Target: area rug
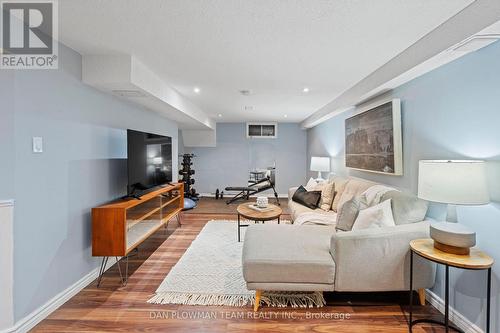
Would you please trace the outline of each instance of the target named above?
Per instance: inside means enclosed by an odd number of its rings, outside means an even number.
[[[209,221],[178,262],[167,275],[148,303],[161,304],[208,305],[230,306],[241,307],[255,304],[255,292],[247,289],[242,273],[242,266],[241,259],[243,242],[237,242],[237,226],[235,221]],[[264,292],[261,298],[263,304],[273,307],[322,307],[325,302],[322,292]],[[242,228],[242,234],[244,233],[246,228]]]

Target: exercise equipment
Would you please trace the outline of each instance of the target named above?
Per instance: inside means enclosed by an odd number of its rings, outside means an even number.
[[[228,187],[225,188],[226,191],[240,191],[225,203],[230,204],[238,200],[248,200],[250,196],[268,190],[272,189],[278,205],[281,205],[275,187],[275,167],[269,168],[263,172],[265,174],[259,179],[261,180],[256,180],[254,176],[255,172],[251,171],[249,181],[247,186],[239,187],[238,186]]]
[[[197,156],[193,154],[184,154],[178,156],[183,158],[181,164],[182,168],[179,170],[179,174],[183,177],[179,180],[184,183],[184,196],[185,200],[184,205],[185,209],[191,209],[196,207],[196,203],[199,199],[199,195],[196,191],[192,186],[196,181],[192,177],[195,173],[195,169],[192,169],[193,164],[192,159]]]

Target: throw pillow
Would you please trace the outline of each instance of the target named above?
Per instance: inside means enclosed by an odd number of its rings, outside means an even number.
[[[338,211],[337,218],[337,223],[336,227],[337,231],[341,230],[342,231],[351,231],[354,223],[358,215],[359,211],[368,207],[365,196],[356,196],[350,200],[345,203]]]
[[[429,203],[427,201],[420,199],[414,195],[397,191],[389,191],[383,195],[381,200],[385,200],[392,199],[392,210],[394,218],[396,225],[399,225],[412,223],[419,222],[424,220],[427,213]]]
[[[352,230],[357,230],[374,228],[391,226],[395,226],[391,205],[391,198],[377,205],[361,210],[360,210],[352,228]]]
[[[320,203],[319,207],[323,210],[328,211],[331,209],[332,202],[334,198],[335,195],[334,186],[335,185],[333,181],[329,181],[324,184],[322,191]]]
[[[336,213],[337,211],[337,207],[343,192],[347,183],[348,183],[349,179],[339,177],[335,177],[334,180],[336,193],[332,203],[332,211],[333,209]]]
[[[355,196],[363,193],[374,184],[372,182],[356,178],[350,178],[348,183],[344,187],[342,194],[337,203],[337,211],[340,210],[343,204],[351,199]]]
[[[326,184],[327,183],[323,181],[319,182],[316,179],[310,178],[305,187],[306,190],[309,191],[322,191],[323,188]]]
[[[311,178],[310,178],[306,184],[305,187],[306,190],[312,190],[316,187],[317,183],[315,179]]]
[[[317,208],[321,198],[321,191],[308,191],[302,186],[300,186],[293,195],[292,200],[311,209],[315,209]]]

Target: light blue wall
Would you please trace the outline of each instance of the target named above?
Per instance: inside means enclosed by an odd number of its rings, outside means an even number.
[[[91,257],[91,231],[90,208],[125,194],[126,190],[126,129],[130,128],[173,136],[174,174],[177,174],[177,147],[178,131],[177,124],[156,114],[126,103],[83,84],[81,80],[81,55],[61,45],[59,49],[60,70],[50,70],[0,71],[0,91],[2,102],[0,125],[0,149],[2,166],[0,192],[0,199],[15,199],[14,245],[15,266],[14,281],[15,320],[19,320],[77,281],[97,267],[99,259]],[[44,141],[44,151],[41,155],[32,153],[31,141],[33,136],[42,136]],[[7,174],[2,173],[6,165]]]
[[[14,194],[14,166],[15,156],[14,133],[15,120],[14,105],[14,101],[12,97],[14,94],[14,87],[13,83],[14,77],[14,72],[1,70],[0,73],[0,100],[1,104],[0,111],[0,186],[0,192],[3,196],[3,199],[13,198]]]
[[[365,172],[347,170],[344,166],[344,120],[355,112],[341,114],[308,131],[308,156],[322,154],[333,156],[332,167],[337,174],[348,174],[392,185],[417,193],[418,161],[422,159],[488,159],[489,178],[493,199],[499,200],[498,191],[500,184],[497,165],[500,158],[500,43],[497,43],[464,57],[399,87],[383,98],[398,98],[402,99],[403,125],[404,177],[387,176]],[[485,321],[486,272],[476,272],[451,269],[451,305],[475,324],[483,328]],[[485,206],[473,207],[460,207],[458,212],[460,222],[477,231],[477,245],[500,262],[500,204],[493,203]],[[493,267],[492,332],[500,332],[500,293],[499,289],[500,263]],[[438,219],[443,219],[445,215],[444,206],[432,205],[430,215]],[[442,269],[438,273],[437,283],[433,291],[442,296],[444,278]]]
[[[286,194],[289,187],[295,186],[304,182],[306,174],[306,131],[300,129],[299,124],[283,123],[278,124],[278,137],[274,139],[247,139],[246,134],[246,123],[217,123],[216,148],[185,148],[185,152],[193,152],[198,156],[194,159],[195,177],[196,182],[194,186],[199,193],[213,193],[217,188],[223,189],[227,186],[246,186],[249,171],[256,168],[266,168],[276,162],[276,180],[278,193]]]

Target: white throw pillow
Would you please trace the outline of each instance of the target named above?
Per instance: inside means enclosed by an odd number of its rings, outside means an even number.
[[[309,191],[322,191],[324,186],[326,183],[323,182],[319,183],[316,180],[312,178],[310,178],[305,187],[306,190]]]
[[[395,222],[393,216],[391,205],[391,198],[377,205],[361,210],[360,210],[352,228],[352,230],[357,230],[375,228],[385,227],[390,226],[395,226]]]
[[[312,178],[310,178],[305,186],[305,189],[308,191],[312,190],[317,184],[315,180]]]

